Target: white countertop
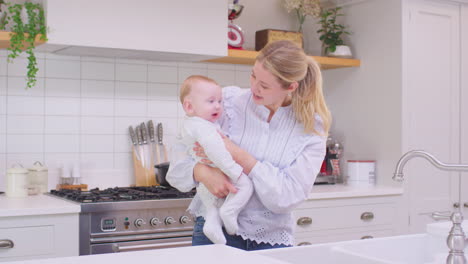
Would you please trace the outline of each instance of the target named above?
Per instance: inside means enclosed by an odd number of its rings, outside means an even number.
[[[105,254],[81,256],[58,258],[41,259],[26,261],[21,261],[21,263],[28,264],[93,264],[100,264],[107,263],[118,264],[141,263],[160,263],[183,264],[192,263],[215,264],[223,263],[224,264],[239,264],[243,263],[268,264],[286,264],[287,262],[276,260],[270,257],[250,253],[250,252],[223,245],[205,245],[207,246],[186,247],[139,251],[120,253]],[[19,262],[1,262],[5,264],[16,264]]]
[[[81,209],[79,204],[68,201],[55,197],[43,194],[18,198],[7,197],[5,194],[0,194],[0,217],[26,216],[31,215],[59,214],[74,213],[79,213]]]
[[[403,195],[403,188],[394,187],[374,186],[352,186],[340,184],[336,184],[332,185],[314,185],[312,191],[309,196],[307,200],[329,199],[342,198],[359,197],[380,196],[399,195]]]

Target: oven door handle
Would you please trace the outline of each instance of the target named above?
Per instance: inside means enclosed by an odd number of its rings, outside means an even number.
[[[123,252],[134,251],[143,250],[156,249],[169,248],[176,247],[191,246],[193,241],[189,240],[191,241],[170,242],[164,243],[148,244],[142,245],[122,246],[117,245],[119,244],[114,244],[113,248],[114,252]]]

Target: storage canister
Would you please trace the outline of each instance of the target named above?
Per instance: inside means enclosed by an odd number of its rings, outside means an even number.
[[[48,192],[48,168],[42,165],[42,163],[38,161],[36,161],[30,169],[29,167],[29,183],[33,189],[35,189],[37,193],[44,193]]]
[[[9,197],[24,197],[28,195],[28,184],[29,186],[28,177],[28,170],[26,169],[21,165],[13,165],[13,167],[7,170],[7,184],[6,195]]]
[[[347,169],[348,175],[347,181],[349,185],[374,185],[376,177],[375,174],[375,166],[376,160],[347,160]]]

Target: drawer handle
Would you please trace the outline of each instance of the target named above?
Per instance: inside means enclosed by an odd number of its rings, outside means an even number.
[[[374,214],[371,212],[365,212],[361,214],[361,220],[366,221],[372,220],[374,218]]]
[[[299,246],[303,246],[312,245],[312,243],[308,242],[302,242],[297,245]]]
[[[370,239],[374,238],[374,237],[370,235],[366,235],[360,238],[363,239]]]
[[[297,220],[297,225],[302,226],[308,225],[312,224],[312,218],[308,217],[302,217]]]
[[[4,240],[0,240],[0,249],[6,249],[13,248],[14,246],[14,244],[12,240],[6,239]]]

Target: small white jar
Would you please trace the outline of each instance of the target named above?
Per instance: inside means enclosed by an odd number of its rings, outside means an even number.
[[[11,197],[26,197],[28,194],[28,184],[29,186],[28,177],[28,170],[26,169],[21,165],[13,165],[13,167],[7,170],[7,183],[6,196]]]
[[[48,168],[42,165],[42,163],[38,161],[36,161],[33,165],[33,166],[29,168],[29,181],[30,187],[34,189],[36,193],[44,193],[48,192]]]
[[[347,169],[348,175],[347,181],[348,185],[375,185],[376,176],[375,173],[375,168],[376,160],[347,160]]]

